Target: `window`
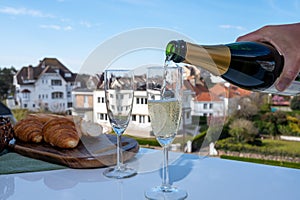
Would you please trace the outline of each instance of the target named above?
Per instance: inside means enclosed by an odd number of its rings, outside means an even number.
[[[71,96],[71,92],[69,90],[67,93],[67,97],[70,98]]]
[[[103,113],[97,113],[97,119],[102,120],[103,120],[107,121],[108,119],[108,118],[107,114]]]
[[[132,121],[136,121],[136,115],[132,115]]]
[[[117,106],[117,111],[122,112],[123,111],[123,107],[121,106]]]
[[[124,99],[124,94],[119,94],[118,97],[118,99]]]
[[[204,103],[203,106],[204,109],[207,109],[207,103]]]
[[[140,115],[139,119],[139,123],[145,123],[145,116],[144,115]]]
[[[101,97],[98,97],[97,100],[98,103],[102,102],[100,101],[101,99]]]
[[[139,104],[140,100],[139,98],[136,98],[136,104]]]
[[[213,108],[213,104],[211,102],[209,105],[210,110],[211,109]]]
[[[103,120],[104,118],[104,114],[102,113],[100,113],[100,120]]]
[[[88,96],[84,96],[84,103],[87,104],[88,102]]]
[[[63,93],[61,92],[53,92],[52,95],[52,99],[62,99],[63,97]]]
[[[144,104],[144,98],[141,98],[141,104]]]
[[[147,104],[147,98],[145,98],[145,104]]]
[[[189,119],[191,115],[190,111],[189,113],[188,111],[186,114],[186,119]]]
[[[65,73],[65,77],[68,78],[70,78],[71,77],[71,73]]]
[[[105,103],[105,98],[103,97],[101,97],[101,103]]]
[[[60,80],[51,80],[51,85],[54,86],[61,86],[62,85],[62,81]]]
[[[27,92],[23,92],[25,93],[21,93],[23,94],[23,98],[25,99],[29,99],[30,95],[31,94]]]

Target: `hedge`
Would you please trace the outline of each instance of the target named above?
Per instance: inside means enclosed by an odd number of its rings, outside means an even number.
[[[216,145],[216,149],[220,149],[226,151],[232,151],[248,153],[255,153],[265,155],[281,156],[296,157],[300,157],[300,154],[296,152],[290,151],[283,151],[282,149],[276,148],[271,148],[267,145],[263,144],[260,146],[253,145],[240,143],[237,143],[232,140],[232,138],[228,138],[226,139],[225,139],[217,141]]]
[[[221,155],[220,157],[223,159],[227,159],[240,161],[256,163],[260,164],[264,164],[268,165],[284,167],[300,169],[300,163],[295,163],[282,161],[266,160],[262,159],[252,158],[239,157],[235,156]]]

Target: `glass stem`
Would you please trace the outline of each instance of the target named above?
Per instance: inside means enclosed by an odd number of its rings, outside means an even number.
[[[169,186],[170,188],[169,179],[168,162],[168,146],[164,146],[163,149],[164,159],[163,157],[163,162],[162,179],[162,187],[164,190],[168,190]]]
[[[117,166],[116,166],[118,170],[122,170],[123,166],[123,158],[121,144],[121,135],[117,135]]]

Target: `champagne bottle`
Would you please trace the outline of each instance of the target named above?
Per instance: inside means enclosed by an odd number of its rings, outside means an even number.
[[[173,61],[176,63],[182,62],[206,69],[215,75],[220,76],[227,81],[235,85],[248,90],[270,93],[274,93],[282,95],[296,95],[300,93],[300,80],[295,80],[285,91],[280,92],[275,88],[274,84],[282,71],[284,63],[284,59],[274,47],[266,43],[250,42],[239,42],[222,45],[209,45],[203,46],[191,43],[181,40],[170,41],[166,48],[166,60]]]

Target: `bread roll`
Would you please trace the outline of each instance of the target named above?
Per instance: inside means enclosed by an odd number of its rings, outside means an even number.
[[[50,120],[53,119],[61,117],[65,117],[64,116],[52,114],[38,113],[36,114],[30,114],[25,118],[27,119],[31,119],[39,121],[43,124],[44,124]]]
[[[79,130],[77,131],[76,127],[73,121],[65,117],[60,117],[52,119],[51,119],[47,122],[44,125],[42,130],[44,139],[44,141],[52,145],[52,146],[56,146],[62,148],[75,148],[78,144],[81,136],[81,132]]]
[[[43,137],[42,131],[43,125],[40,121],[35,120],[31,119],[23,119],[16,123],[14,127],[14,136],[24,142],[30,142],[39,143],[42,141]]]

